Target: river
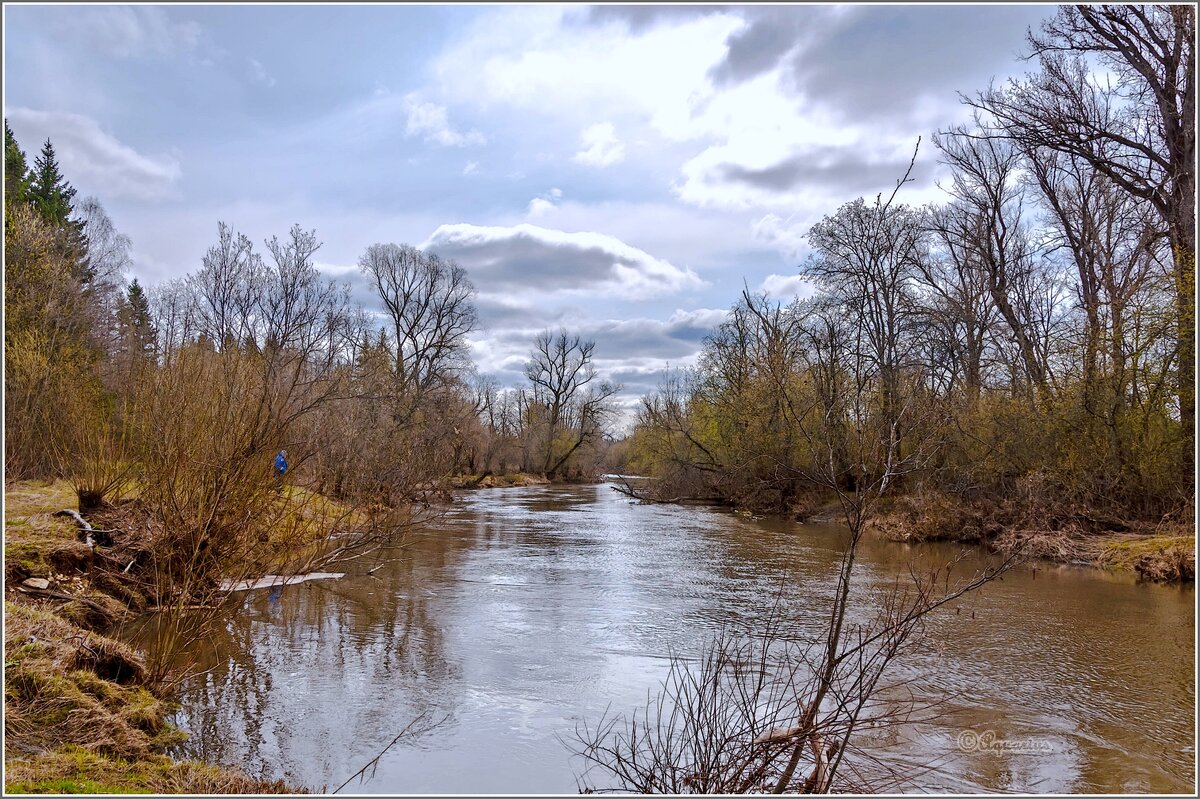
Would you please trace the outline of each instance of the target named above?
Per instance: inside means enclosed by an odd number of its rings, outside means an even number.
[[[440,725],[387,751],[369,777],[345,790],[371,793],[575,793],[581,767],[564,744],[578,723],[643,704],[667,671],[667,653],[696,654],[724,624],[744,629],[761,621],[779,591],[817,627],[823,623],[844,530],[766,519],[754,520],[716,508],[638,504],[604,485],[479,490],[460,493],[439,523],[411,534],[407,546],[375,573],[247,593],[232,603],[212,634],[180,657],[203,671],[182,683],[175,723],[192,735],[175,754],[239,766],[250,773],[331,791],[373,757],[412,719],[427,711]],[[1144,584],[1096,570],[1043,564],[1022,566],[962,601],[960,611],[943,613],[929,628],[928,645],[897,666],[921,699],[939,703],[937,717],[913,723],[880,756],[893,765],[937,768],[920,772],[905,787],[911,791],[1188,792],[1194,780],[1194,589]],[[960,547],[866,542],[854,578],[866,594],[891,582],[914,559],[948,560]],[[958,744],[963,729],[1008,743],[974,752]]]

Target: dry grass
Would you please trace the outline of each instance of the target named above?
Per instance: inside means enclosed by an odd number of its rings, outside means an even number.
[[[551,482],[544,477],[525,473],[502,473],[504,474],[461,475],[450,478],[449,483],[450,487],[461,489],[507,487],[518,487],[538,485],[546,485]]]
[[[180,734],[164,722],[168,706],[146,688],[144,667],[138,655],[122,643],[81,629],[53,614],[27,605],[5,602],[5,748],[8,753],[43,754],[69,741],[93,752],[122,757],[142,757],[178,740]]]
[[[880,513],[867,522],[868,529],[890,540],[914,543],[919,542],[945,540],[969,542],[979,542],[1000,534],[1004,528],[1002,521],[996,517],[996,508],[985,504],[964,502],[941,492],[919,492],[892,499],[880,509]]]
[[[5,604],[5,793],[288,793],[297,791],[280,781],[257,781],[239,772],[195,762],[176,762],[160,752],[183,739],[183,734],[166,723],[169,704],[149,690],[146,671],[139,656],[121,642],[82,630],[58,616],[33,607],[9,602]]]
[[[10,520],[28,517],[37,514],[48,514],[61,509],[77,507],[77,498],[73,486],[65,480],[50,481],[25,481],[6,483],[5,490],[5,515],[6,525]],[[71,525],[69,521],[65,523]]]
[[[253,779],[237,771],[190,761],[176,762],[162,755],[133,760],[103,756],[79,747],[67,746],[56,751],[29,758],[19,758],[8,761],[6,770],[5,793],[67,793],[72,794],[105,793],[204,794],[267,794],[304,793],[278,780],[272,781]]]

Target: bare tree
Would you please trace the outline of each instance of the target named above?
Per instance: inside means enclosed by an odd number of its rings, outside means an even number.
[[[1057,16],[1044,25],[1041,34],[1030,34],[1029,41],[1041,71],[1002,89],[985,91],[967,102],[989,113],[996,120],[991,134],[1014,139],[1027,150],[1045,148],[1079,159],[1131,195],[1149,203],[1161,217],[1173,250],[1178,348],[1178,396],[1187,471],[1191,471],[1194,438],[1195,216],[1195,7],[1190,5],[1080,5],[1061,7]],[[1116,84],[1104,85],[1091,76],[1085,58],[1097,56],[1116,74]]]
[[[926,257],[918,262],[922,287],[928,294],[923,305],[931,320],[929,369],[932,375],[946,374],[948,383],[945,394],[962,387],[969,404],[978,401],[984,380],[985,354],[996,318],[996,309],[991,297],[991,283],[972,242],[975,237],[963,235],[976,228],[971,209],[960,202],[952,202],[944,206],[930,209],[926,216],[933,238]]]
[[[807,237],[817,252],[803,267],[803,274],[813,278],[854,320],[862,338],[863,351],[878,372],[882,414],[894,420],[901,370],[910,364],[905,341],[918,316],[913,295],[913,281],[920,256],[923,225],[918,210],[883,201],[880,194],[870,206],[861,198],[843,206],[833,215],[813,226]],[[900,428],[889,424],[886,428],[899,436]]]
[[[530,361],[526,364],[525,373],[533,388],[534,411],[537,415],[541,445],[540,469],[551,479],[583,445],[598,439],[608,414],[607,402],[620,388],[606,380],[595,384],[596,372],[592,364],[595,342],[582,340],[578,335],[569,335],[565,330],[541,332],[536,338]]]
[[[86,249],[84,258],[86,271],[90,276],[87,289],[93,300],[97,317],[94,329],[104,350],[111,351],[116,337],[115,318],[125,274],[132,265],[131,251],[132,243],[127,235],[120,233],[97,198],[89,196],[80,205],[77,212]]]
[[[390,318],[393,367],[398,393],[407,398],[404,413],[411,414],[427,393],[451,382],[465,352],[466,337],[478,324],[473,302],[474,290],[464,269],[455,263],[406,245],[376,244],[369,247],[359,261],[361,271],[371,278]]]
[[[1021,150],[1008,141],[974,136],[966,128],[957,128],[934,138],[944,162],[954,170],[950,191],[957,211],[939,214],[939,235],[959,257],[977,265],[985,279],[991,301],[1008,327],[1033,398],[1044,399],[1051,379],[1050,366],[1043,355],[1044,347],[1037,337],[1036,321],[1026,312],[1029,308],[1021,301],[1030,297],[1037,282],[1035,254],[1025,210],[1026,200],[1019,174],[1023,163]]]
[[[200,271],[186,279],[189,287],[194,294],[196,306],[195,318],[199,334],[216,349],[236,348],[257,339],[258,320],[256,314],[257,299],[261,292],[265,271],[261,257],[254,250],[251,240],[243,234],[238,234],[224,222],[218,224],[218,242],[205,253]]]

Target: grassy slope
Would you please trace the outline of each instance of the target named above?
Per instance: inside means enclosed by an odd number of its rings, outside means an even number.
[[[48,578],[55,589],[114,606],[114,614],[127,612],[124,606],[88,585],[85,574],[90,550],[77,540],[74,522],[51,515],[59,509],[75,507],[75,496],[68,484],[27,482],[5,486],[5,793],[278,793],[295,791],[281,782],[253,780],[238,772],[194,762],[176,762],[160,753],[182,736],[165,722],[171,706],[147,685],[139,656],[125,645],[79,626],[79,614],[87,608],[79,602],[42,602],[15,589],[20,582],[30,577]]]

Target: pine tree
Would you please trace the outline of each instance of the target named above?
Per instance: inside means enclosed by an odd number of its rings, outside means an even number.
[[[4,126],[5,132],[5,204],[13,204],[27,202],[29,198],[30,178],[26,156],[20,148],[5,118]]]
[[[65,179],[60,171],[52,143],[47,139],[40,154],[35,160],[30,189],[30,197],[37,211],[48,223],[57,228],[65,228],[72,224],[71,217],[74,211],[72,200],[77,192]]]

